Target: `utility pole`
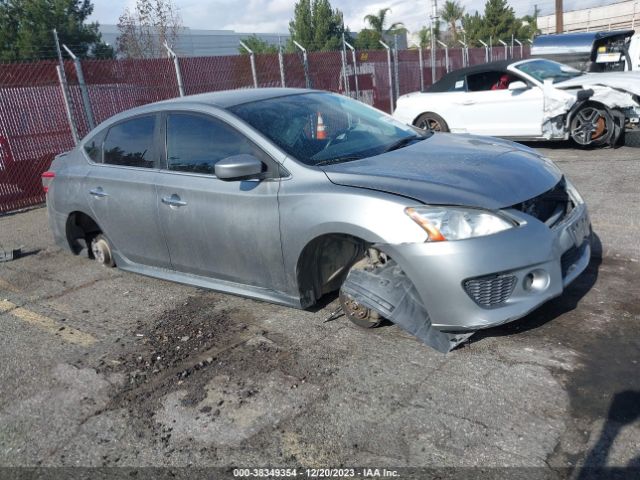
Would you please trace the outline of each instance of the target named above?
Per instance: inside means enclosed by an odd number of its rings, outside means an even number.
[[[430,19],[431,20],[430,25],[431,49],[431,72],[432,70],[431,84],[435,83],[436,79],[436,51],[435,26],[438,19],[437,0],[431,0],[432,6],[432,11]]]
[[[563,0],[555,0],[555,7],[556,29],[556,33],[558,34],[563,33]]]

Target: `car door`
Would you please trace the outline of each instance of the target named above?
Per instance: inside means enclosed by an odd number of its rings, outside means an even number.
[[[159,116],[152,114],[139,116],[118,123],[110,127],[101,143],[100,156],[96,152],[97,146],[92,142],[87,143],[92,146],[87,153],[92,159],[90,170],[85,180],[84,186],[90,207],[98,224],[118,252],[131,262],[160,267],[170,267],[168,250],[163,238],[158,218],[155,182],[162,150],[158,148],[159,132]]]
[[[285,286],[278,212],[279,165],[242,133],[215,116],[189,112],[169,112],[163,118],[166,143],[166,167],[158,176],[158,205],[160,220],[170,255],[172,266],[175,270],[233,282],[281,290]],[[264,179],[224,181],[215,177],[215,162],[237,154],[252,154],[264,163]]]
[[[526,89],[513,90],[505,89],[491,90],[490,87],[484,90],[476,91],[469,91],[461,95],[459,102],[459,115],[464,120],[468,133],[506,137],[541,137],[544,100],[542,89],[537,86],[528,85]],[[519,81],[517,78],[511,81]],[[469,84],[474,85],[470,80]]]

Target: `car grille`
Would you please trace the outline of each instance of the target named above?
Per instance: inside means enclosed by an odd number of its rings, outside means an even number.
[[[575,264],[582,256],[584,253],[589,241],[587,240],[579,247],[574,246],[567,250],[561,257],[561,269],[563,278],[566,277],[571,266]]]
[[[545,223],[550,227],[562,220],[573,208],[573,204],[570,199],[566,187],[566,182],[564,176],[554,187],[538,196],[524,202],[517,204],[512,207],[536,218]]]
[[[493,274],[495,275],[484,276],[466,280],[463,284],[465,291],[475,303],[484,308],[492,308],[500,305],[507,301],[515,288],[516,280],[515,275],[509,274]]]

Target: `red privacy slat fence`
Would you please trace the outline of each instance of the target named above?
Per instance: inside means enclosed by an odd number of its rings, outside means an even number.
[[[352,52],[308,52],[306,69],[302,52],[283,54],[281,63],[278,54],[255,55],[255,81],[250,57],[246,55],[179,58],[177,63],[182,76],[183,90],[186,95],[230,89],[261,87],[280,87],[283,79],[286,87],[309,87],[343,93],[388,112],[391,108],[391,95],[396,96],[420,89],[420,72],[425,86],[432,84],[429,49],[423,51],[423,64],[421,69],[418,50],[392,52],[391,79],[389,75],[388,53],[384,50],[355,52],[355,64]],[[41,61],[33,63],[0,64],[0,213],[13,211],[44,202],[40,179],[41,173],[48,168],[54,156],[74,147],[74,140],[65,104],[65,96],[56,71],[57,61]],[[86,87],[86,99],[96,124],[122,111],[141,105],[178,96],[179,89],[174,59],[82,60],[81,65]],[[90,121],[73,61],[66,61],[64,65],[71,118],[80,139],[90,131]],[[449,70],[462,67],[466,59],[461,49],[448,49]],[[468,50],[469,65],[484,63],[488,51],[473,48]],[[439,48],[436,52],[436,80],[446,73],[445,51]],[[505,58],[504,48],[495,47],[492,52],[494,60]],[[510,54],[516,58],[527,57],[529,53],[526,46],[521,54],[516,46]]]

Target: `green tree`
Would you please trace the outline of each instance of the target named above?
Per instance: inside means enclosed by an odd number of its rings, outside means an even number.
[[[355,48],[361,50],[370,50],[381,49],[382,45],[378,42],[382,39],[381,38],[380,34],[372,29],[366,28],[358,32],[357,36],[354,43]]]
[[[0,0],[0,60],[11,61],[56,58],[56,52],[52,29],[57,29],[60,42],[67,45],[80,57],[113,57],[113,50],[102,42],[97,23],[86,23],[94,8],[90,0]]]
[[[121,15],[118,22],[119,35],[117,41],[117,49],[119,54],[128,58],[153,58],[166,55],[164,44],[174,45],[182,27],[182,20],[177,9],[173,4],[173,0],[137,0],[132,10],[127,7]]]
[[[521,18],[522,26],[518,34],[518,38],[523,39],[530,39],[541,33],[538,27],[538,19],[540,10],[536,4],[534,7],[534,11],[532,15],[526,15]]]
[[[458,37],[457,22],[462,20],[464,18],[465,10],[463,6],[456,0],[447,0],[440,11],[440,15],[443,21],[447,23],[448,27],[452,34],[454,43],[458,44]]]
[[[241,39],[255,54],[268,53],[278,53],[278,47],[263,40],[254,34],[246,38]],[[242,47],[239,47],[239,52],[242,54],[248,54],[247,50]]]
[[[418,32],[418,43],[421,48],[431,48],[431,32],[429,26],[423,26]],[[437,41],[440,36],[440,25],[438,21],[434,26],[434,36]]]
[[[487,0],[483,16],[477,12],[473,15],[466,14],[462,20],[462,24],[467,36],[468,41],[478,44],[478,40],[482,40],[486,42],[491,38],[495,46],[499,39],[510,43],[512,36],[517,38],[522,36],[523,32],[523,25],[522,20],[516,18],[513,8],[508,5],[507,0]]]
[[[291,41],[295,40],[308,50],[329,51],[341,48],[342,34],[349,35],[344,26],[343,15],[341,11],[333,8],[328,0],[299,0],[294,7],[294,17],[289,26]]]
[[[392,10],[389,8],[384,8],[379,10],[377,14],[369,14],[364,17],[364,20],[370,25],[370,29],[378,33],[381,39],[387,36],[402,32],[406,30],[401,22],[397,22],[390,25],[389,28],[385,28],[388,13]]]

